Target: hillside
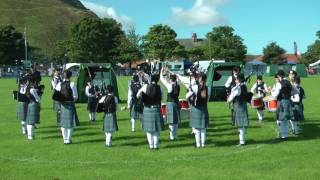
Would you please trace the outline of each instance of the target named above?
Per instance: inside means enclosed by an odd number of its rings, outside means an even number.
[[[13,25],[18,31],[23,32],[25,26],[27,29],[27,34],[30,45],[37,49],[39,48],[42,53],[45,54],[50,55],[54,46],[57,41],[65,39],[68,35],[73,24],[77,23],[82,17],[89,16],[96,16],[94,13],[84,7],[80,1],[76,0],[0,0],[0,26],[7,25]]]

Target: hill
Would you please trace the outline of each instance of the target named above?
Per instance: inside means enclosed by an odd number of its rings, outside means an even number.
[[[9,25],[13,25],[19,32],[23,32],[26,26],[27,32],[28,41],[33,48],[39,49],[41,53],[46,55],[50,55],[54,46],[57,41],[66,39],[65,38],[69,35],[71,26],[78,22],[82,18],[88,16],[97,16],[92,12],[85,8],[81,2],[77,0],[1,0],[0,3],[0,26]]]

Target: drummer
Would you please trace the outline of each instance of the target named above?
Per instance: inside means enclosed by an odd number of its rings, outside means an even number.
[[[257,82],[252,86],[251,91],[256,97],[261,98],[261,102],[262,101],[262,97],[263,99],[266,95],[267,91],[267,86],[265,82],[263,81],[263,77],[260,75],[258,75],[257,78]],[[262,107],[257,108],[257,113],[259,121],[260,122],[262,122],[264,117],[264,111],[265,107],[263,102],[262,105]]]

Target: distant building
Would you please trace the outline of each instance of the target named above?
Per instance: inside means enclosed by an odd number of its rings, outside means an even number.
[[[192,34],[191,38],[186,38],[176,39],[179,43],[180,45],[184,46],[186,50],[189,50],[195,47],[198,47],[202,45],[206,42],[206,39],[204,38],[198,38],[196,33],[192,33]]]
[[[294,54],[284,54],[283,56],[284,60],[283,58],[283,63],[293,64],[297,64],[300,63],[301,56]],[[256,60],[262,61],[263,57],[263,55],[261,55],[257,57]]]

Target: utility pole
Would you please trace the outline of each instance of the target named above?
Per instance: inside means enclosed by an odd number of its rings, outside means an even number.
[[[25,25],[24,33],[25,47],[25,60],[26,62],[28,58],[28,54],[27,43],[27,38],[26,27]]]

